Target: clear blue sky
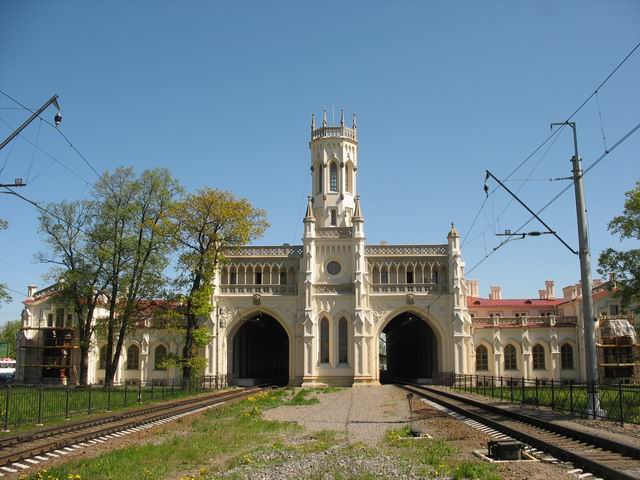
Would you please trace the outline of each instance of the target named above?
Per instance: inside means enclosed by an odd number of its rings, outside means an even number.
[[[299,243],[305,201],[310,182],[308,145],[310,113],[343,109],[358,113],[360,148],[359,184],[368,242],[444,243],[452,220],[465,236],[484,195],[482,190],[485,168],[504,178],[549,132],[549,122],[564,120],[640,39],[640,3],[636,1],[436,2],[255,2],[84,1],[30,2],[6,0],[0,3],[1,89],[33,108],[57,92],[64,114],[63,130],[99,171],[121,165],[168,167],[188,189],[211,186],[229,189],[267,210],[272,226],[260,244]],[[507,296],[534,296],[546,279],[555,279],[560,286],[579,280],[578,260],[557,241],[547,237],[516,241],[503,248],[469,276],[480,280],[483,295],[491,284],[503,284]],[[585,180],[593,255],[617,241],[606,232],[607,221],[621,210],[624,194],[640,176],[640,132],[604,160]],[[0,281],[22,292],[30,282],[44,287],[47,268],[34,262],[34,255],[41,247],[34,208],[7,194],[0,196],[0,218],[9,219],[10,229],[0,233]],[[0,183],[26,176],[33,159],[28,186],[20,192],[40,202],[80,198],[89,190],[86,184],[20,138],[0,153]],[[607,142],[612,144],[640,120],[640,54],[639,50],[599,93]],[[591,101],[577,116],[581,154],[587,164],[603,151],[597,104]],[[96,176],[50,127],[42,125],[38,144],[91,184]],[[571,138],[565,131],[533,173],[532,178],[560,177],[570,174]],[[577,244],[573,195],[568,193],[545,213],[545,218],[573,245]],[[539,181],[526,183],[520,193],[533,207],[541,207],[564,183]],[[463,252],[469,269],[498,242],[491,227],[486,234],[466,243]],[[508,201],[501,192],[490,201],[470,235],[469,241],[486,229]],[[517,228],[528,216],[522,209],[512,204],[495,228]],[[26,117],[11,101],[0,97],[0,118],[15,126]],[[14,293],[14,303],[0,307],[0,322],[19,317],[21,297]],[[541,157],[537,155],[513,178],[524,178]],[[37,121],[24,134],[34,142],[38,136]],[[0,121],[0,135],[4,138],[11,129]]]

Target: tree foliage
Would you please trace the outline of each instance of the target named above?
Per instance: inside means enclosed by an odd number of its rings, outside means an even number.
[[[612,284],[615,286],[615,294],[620,297],[623,306],[627,307],[640,296],[640,249],[619,250],[608,248],[602,252],[599,258],[599,273],[610,276],[613,280]],[[636,181],[635,188],[627,192],[622,215],[614,217],[608,225],[608,230],[613,234],[619,236],[620,240],[640,240],[640,181]]]
[[[261,237],[268,225],[265,211],[253,207],[248,200],[235,197],[231,192],[205,188],[195,193],[186,195],[172,207],[171,214],[173,225],[172,236],[179,253],[177,268],[178,275],[175,281],[175,287],[183,309],[185,344],[181,361],[183,372],[183,378],[188,378],[196,371],[205,367],[204,359],[196,354],[209,340],[207,331],[202,329],[201,320],[211,313],[211,283],[214,273],[223,259],[222,248],[242,245]]]
[[[16,350],[16,340],[17,336],[21,329],[22,324],[20,320],[14,320],[12,321],[7,321],[0,329],[0,342],[7,344],[7,356],[15,358]]]

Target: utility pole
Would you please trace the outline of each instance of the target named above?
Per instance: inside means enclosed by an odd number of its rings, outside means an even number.
[[[13,140],[17,136],[34,120],[39,117],[42,112],[48,108],[52,104],[56,107],[57,111],[56,115],[54,117],[55,126],[58,127],[62,121],[62,117],[60,113],[60,107],[58,103],[58,95],[54,95],[48,100],[26,120],[3,141],[0,145],[0,151]],[[0,184],[0,187],[23,187],[27,185],[18,177],[13,184]],[[12,192],[8,190],[8,191],[0,193],[4,193],[11,194]]]
[[[597,392],[598,374],[595,327],[595,318],[593,310],[591,263],[591,257],[589,247],[587,224],[587,215],[585,203],[581,160],[578,153],[576,122],[565,121],[560,123],[552,123],[551,127],[562,125],[568,125],[573,130],[574,150],[574,155],[571,160],[576,204],[580,265],[581,273],[582,307],[586,364],[586,373],[588,400],[587,413],[595,416],[601,411]]]

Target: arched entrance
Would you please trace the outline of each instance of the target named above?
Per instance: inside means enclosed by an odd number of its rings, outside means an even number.
[[[233,337],[232,373],[233,381],[236,385],[247,386],[270,382],[287,384],[289,377],[289,338],[287,332],[277,320],[265,313],[256,313],[245,320],[235,333]]]
[[[433,330],[423,318],[411,312],[404,312],[391,319],[381,332],[379,340],[380,348],[380,378],[382,382],[389,381],[391,377],[400,378],[419,383],[430,383],[438,372],[437,338]]]

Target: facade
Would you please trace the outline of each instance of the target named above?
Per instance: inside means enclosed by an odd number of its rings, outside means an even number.
[[[584,369],[577,297],[556,299],[553,282],[548,282],[537,299],[502,299],[499,287],[492,287],[490,298],[480,298],[476,281],[465,281],[459,233],[453,225],[440,243],[415,245],[367,244],[365,234],[365,221],[357,188],[359,163],[356,117],[348,128],[341,113],[340,125],[329,126],[325,114],[319,127],[312,116],[310,145],[310,188],[301,243],[293,245],[239,247],[224,250],[225,261],[213,279],[212,314],[201,322],[211,331],[212,340],[206,348],[207,375],[226,375],[233,384],[248,385],[276,379],[291,385],[370,385],[395,376],[422,382],[437,381],[440,374],[461,373],[563,380],[583,378]],[[25,304],[16,379],[25,382],[77,382],[78,353],[73,312],[60,305],[53,287],[39,291],[31,286]],[[168,354],[181,354],[184,340],[145,321],[126,340],[115,382],[168,382],[180,376],[180,369],[161,370],[160,360]],[[98,383],[104,378],[103,341],[96,337],[91,354],[89,380]]]

